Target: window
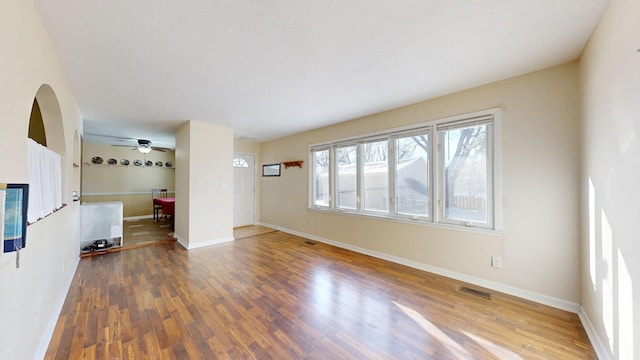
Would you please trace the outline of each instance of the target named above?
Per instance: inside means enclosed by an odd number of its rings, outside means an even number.
[[[329,181],[329,148],[312,149],[312,164],[311,169],[312,173],[311,177],[312,181],[311,189],[312,195],[311,205],[317,207],[328,207],[330,202]]]
[[[357,198],[358,190],[357,167],[357,145],[349,145],[347,146],[339,146],[334,148],[336,167],[336,189],[337,199],[336,207],[340,209],[358,209]]]
[[[364,197],[363,206],[365,211],[382,212],[388,212],[389,206],[389,170],[388,159],[389,155],[388,146],[388,139],[364,142],[362,145],[363,159],[363,187]]]
[[[395,154],[395,214],[413,217],[419,217],[430,218],[430,197],[431,185],[429,168],[430,164],[429,157],[430,150],[429,135],[427,131],[420,132],[398,136],[394,138]]]
[[[443,147],[441,165],[442,185],[442,194],[439,198],[444,199],[443,214],[443,222],[468,225],[477,224],[485,227],[491,223],[490,206],[491,172],[489,167],[491,155],[490,140],[490,123],[480,124],[476,123],[471,124],[447,125],[438,128],[440,143]]]
[[[232,160],[233,166],[234,167],[246,168],[249,167],[248,163],[244,158],[240,157],[237,157]]]
[[[495,229],[499,211],[494,198],[496,193],[494,159],[496,155],[495,133],[499,120],[499,109],[433,121],[406,128],[310,146],[311,169],[310,206],[319,209],[366,215],[436,223]]]

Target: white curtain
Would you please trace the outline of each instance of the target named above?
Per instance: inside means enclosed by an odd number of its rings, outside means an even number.
[[[62,160],[60,156],[56,153],[28,138],[29,191],[28,214],[28,222],[32,223],[50,214],[57,209],[61,208],[62,204],[62,183],[61,178]]]

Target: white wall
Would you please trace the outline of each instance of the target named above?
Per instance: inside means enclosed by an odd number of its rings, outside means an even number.
[[[295,231],[407,260],[417,263],[512,288],[534,293],[539,300],[575,310],[580,300],[579,219],[579,126],[578,69],[576,62],[417,104],[269,142],[262,144],[262,163],[269,163],[305,159],[303,169],[295,168],[283,169],[281,177],[262,178],[261,221]],[[442,227],[416,225],[345,215],[324,213],[307,209],[308,189],[308,144],[316,143],[500,106],[502,110],[502,199],[504,232],[494,234],[486,234]],[[490,261],[492,255],[502,256],[503,269],[491,268]]]
[[[62,116],[63,128],[47,129],[47,135],[63,132],[64,143],[57,146],[62,149],[64,189],[63,194],[66,207],[28,227],[27,232],[27,245],[20,255],[20,269],[15,268],[15,254],[0,254],[0,356],[4,359],[30,359],[43,355],[71,279],[79,258],[79,203],[71,200],[71,190],[74,183],[72,163],[74,146],[73,141],[75,132],[82,130],[81,118],[76,104],[33,2],[20,0],[2,0],[0,4],[0,90],[0,162],[0,182],[27,183],[27,172],[26,161],[28,125],[33,100],[41,85],[48,84],[55,92]]]
[[[582,305],[604,345],[617,359],[640,359],[640,240],[637,225],[640,218],[640,55],[640,2],[636,0],[612,0],[590,41],[581,59],[583,124],[583,162],[580,183],[582,187]]]

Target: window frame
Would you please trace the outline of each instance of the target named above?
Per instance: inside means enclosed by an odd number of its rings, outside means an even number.
[[[359,154],[358,163],[358,173],[360,180],[359,184],[360,188],[357,196],[359,199],[359,208],[362,213],[374,216],[386,216],[384,211],[366,208],[366,196],[364,200],[362,197],[366,195],[365,178],[364,174],[365,170],[365,152],[363,148],[365,144],[378,142],[387,141],[387,196],[386,198],[387,206],[386,214],[388,214],[391,206],[390,186],[389,176],[390,178],[390,167],[389,163],[391,157],[389,153],[389,135],[383,136],[373,136],[360,139],[358,149]]]
[[[494,213],[493,209],[494,205],[494,192],[493,179],[495,174],[491,170],[493,167],[493,139],[494,135],[493,130],[493,120],[481,120],[475,121],[461,121],[451,122],[452,126],[448,126],[446,122],[441,130],[440,126],[436,131],[437,145],[439,149],[436,167],[440,185],[437,189],[437,209],[435,209],[438,218],[438,222],[446,224],[493,229],[494,225]],[[445,164],[444,155],[445,157],[443,133],[449,130],[462,129],[481,125],[486,125],[486,163],[485,167],[486,181],[486,207],[487,223],[477,221],[453,219],[447,218],[445,214],[446,210],[445,203],[446,193]]]
[[[310,170],[309,175],[309,195],[308,208],[312,210],[396,221],[449,228],[493,233],[502,229],[501,184],[501,108],[492,108],[475,112],[458,115],[376,132],[309,145]],[[444,215],[444,151],[441,146],[440,129],[448,126],[450,128],[465,127],[483,120],[489,124],[486,129],[487,150],[486,154],[487,198],[487,223],[470,221],[447,220]],[[398,168],[396,144],[398,140],[416,134],[428,135],[427,171],[428,216],[398,213],[396,181]],[[362,196],[364,191],[363,184],[364,171],[363,144],[384,138],[388,145],[387,159],[388,163],[388,208],[387,212],[375,211],[365,211]],[[336,148],[357,144],[357,180],[358,188],[356,196],[357,205],[356,209],[337,208],[337,177]],[[329,149],[329,166],[328,183],[330,196],[327,206],[314,205],[315,190],[315,161],[314,152]]]
[[[360,194],[362,188],[361,169],[360,170],[361,162],[361,148],[358,142],[339,142],[331,145],[330,157],[330,170],[329,177],[334,181],[330,182],[330,192],[335,200],[331,205],[331,208],[334,208],[339,211],[344,212],[348,212],[361,211],[362,205]],[[356,149],[355,165],[356,169],[355,178],[355,201],[356,205],[355,208],[341,207],[339,203],[339,198],[338,194],[339,190],[339,183],[338,179],[339,175],[338,171],[337,150],[339,148],[351,147],[355,145]],[[331,183],[333,183],[333,187],[331,189]],[[331,158],[335,160],[331,162]]]
[[[332,189],[333,187],[331,177],[331,164],[333,164],[331,146],[323,145],[312,147],[310,145],[309,154],[310,173],[309,180],[309,198],[308,200],[309,208],[329,210],[333,207],[333,200]],[[315,204],[316,193],[318,188],[315,181],[316,177],[316,170],[315,153],[321,151],[328,151],[329,159],[329,170],[327,175],[329,184],[327,205],[319,205]]]
[[[396,132],[390,135],[389,147],[392,149],[390,157],[393,157],[393,161],[390,161],[390,167],[389,171],[393,176],[389,175],[390,182],[389,186],[393,195],[391,200],[390,213],[392,216],[411,220],[419,220],[432,222],[434,214],[433,207],[433,177],[434,171],[430,171],[433,166],[433,151],[432,126],[423,127],[425,126],[407,131]],[[428,203],[427,207],[428,215],[406,214],[398,212],[398,192],[397,185],[398,171],[397,167],[398,163],[398,157],[397,140],[404,138],[411,137],[425,134],[428,136],[427,165],[427,191]]]

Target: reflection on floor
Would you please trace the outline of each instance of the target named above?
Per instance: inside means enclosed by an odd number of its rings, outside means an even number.
[[[258,235],[260,235],[277,231],[277,230],[263,226],[259,225],[248,225],[250,226],[245,226],[234,228],[234,239],[240,239]]]
[[[125,220],[123,223],[123,247],[118,249],[112,249],[109,252],[136,248],[163,243],[170,241],[175,241],[174,234],[171,228],[170,222],[166,220],[161,220],[157,222],[152,219],[141,219],[137,220]],[[274,229],[259,225],[252,225],[234,228],[234,239],[239,239],[260,235],[278,231]]]
[[[160,241],[173,239],[173,231],[170,222],[167,220],[161,220],[156,222],[152,219],[142,219],[138,220],[126,220],[123,224],[123,248],[134,247],[138,247],[141,245],[153,244]]]
[[[163,220],[156,222],[151,219],[142,219],[138,220],[128,220],[123,223],[124,248],[133,247],[139,247],[142,245],[148,245],[163,241],[174,239],[169,221]],[[273,232],[278,230],[259,225],[250,225],[241,227],[233,228],[234,239],[240,239]]]

